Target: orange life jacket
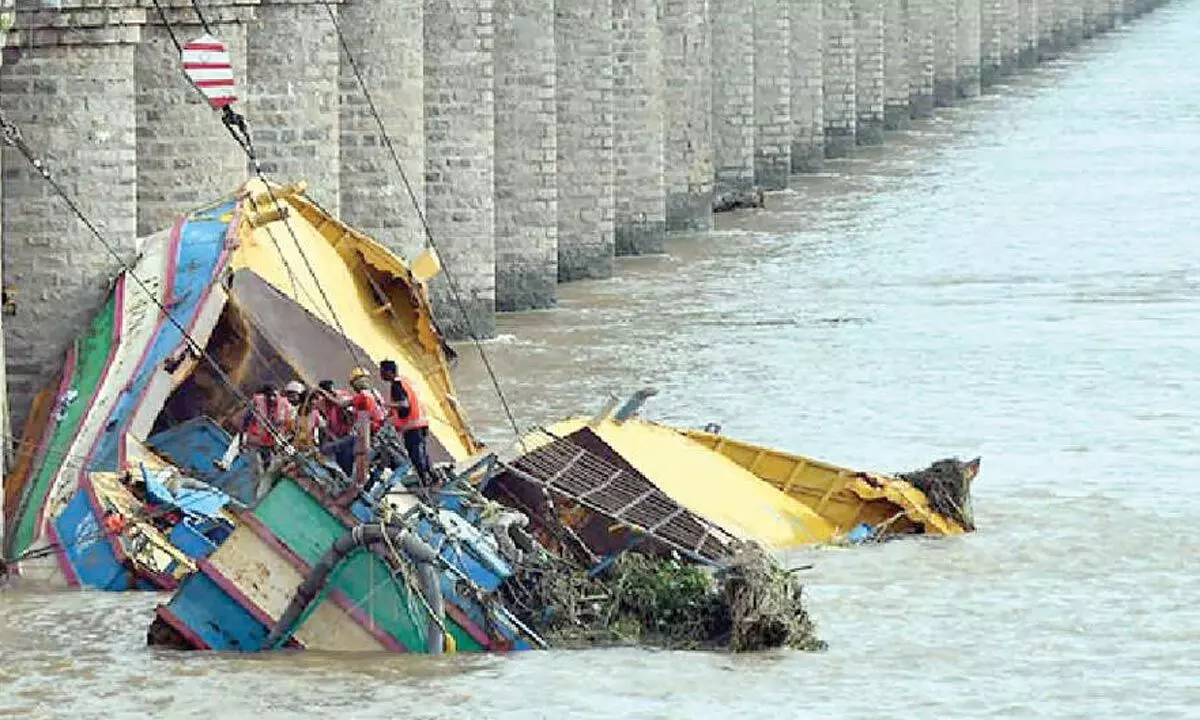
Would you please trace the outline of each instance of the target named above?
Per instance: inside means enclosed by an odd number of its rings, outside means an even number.
[[[359,413],[366,413],[370,419],[372,432],[378,431],[387,417],[378,393],[372,389],[356,391],[352,402],[356,421]]]
[[[263,447],[273,447],[276,443],[275,436],[261,419],[265,418],[273,426],[276,432],[281,433],[286,431],[294,416],[294,409],[285,397],[277,394],[272,407],[268,407],[267,398],[261,393],[256,393],[253,397],[253,403],[254,411],[249,419],[246,430],[247,437],[252,444]]]
[[[393,382],[400,382],[408,398],[409,404],[407,413],[403,413],[395,403],[390,406],[391,419],[396,430],[402,432],[415,429],[425,428],[429,427],[429,420],[412,385],[406,378],[401,377]]]

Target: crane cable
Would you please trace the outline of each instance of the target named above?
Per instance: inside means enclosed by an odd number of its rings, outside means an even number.
[[[221,122],[250,162],[255,175],[261,182],[273,206],[283,222],[294,244],[326,307],[353,364],[357,366],[364,365],[363,359],[346,333],[345,328],[283,208],[264,172],[253,143],[249,129],[244,117],[233,109],[229,103],[222,108]],[[160,1],[152,0],[160,18],[173,44],[182,57],[183,47]],[[290,277],[292,271],[279,243],[268,225],[263,225],[274,245]],[[211,28],[201,10],[197,0],[191,0],[192,6],[205,32],[211,34]],[[207,102],[207,98],[202,91],[191,79],[181,65],[181,69],[190,86]],[[298,297],[295,280],[292,276],[293,294]]]
[[[438,248],[432,231],[381,116],[343,33],[331,3],[326,0],[321,1],[328,15],[339,41],[380,133],[412,204],[424,234],[426,246],[434,251],[440,259],[443,255]],[[448,287],[461,314],[465,327],[477,350],[517,441],[524,448],[524,441],[513,412],[479,336],[475,329],[460,293],[458,285],[448,267],[444,263],[442,269],[446,277]]]

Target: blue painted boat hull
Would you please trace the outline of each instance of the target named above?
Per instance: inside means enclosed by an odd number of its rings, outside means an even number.
[[[202,570],[187,577],[166,606],[167,610],[185,626],[193,640],[199,639],[207,649],[233,651],[257,651],[263,649],[268,629]]]

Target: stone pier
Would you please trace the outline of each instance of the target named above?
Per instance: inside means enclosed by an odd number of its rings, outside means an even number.
[[[814,172],[935,112],[934,108],[969,99],[1001,77],[1048,59],[1162,4],[1160,0],[415,0],[253,0],[205,0],[199,4],[213,33],[229,45],[240,92],[237,108],[247,116],[263,171],[280,182],[307,181],[313,198],[407,259],[426,248],[423,212],[447,272],[431,284],[441,327],[450,337],[493,333],[496,312],[551,307],[558,282],[612,276],[616,255],[661,252],[670,230],[704,231],[715,210],[760,202],[762,190],[787,188],[790,173]],[[185,82],[168,29],[146,0],[0,0],[0,18],[12,11],[0,76],[0,107],[124,260],[133,260],[137,237],[169,226],[182,213],[228,193],[248,177],[248,161],[214,115]],[[30,397],[52,375],[73,339],[96,311],[118,266],[12,147],[1,154],[5,309],[0,380],[17,434]],[[184,42],[205,32],[190,0],[162,0],[169,25]]]
[[[932,0],[934,5],[934,104],[938,107],[952,106],[958,94],[958,5],[961,0]]]
[[[668,230],[708,230],[711,224],[714,180],[712,119],[713,111],[712,26],[710,20],[709,0],[663,0],[662,31],[663,35],[664,113],[665,117],[664,172],[666,195],[666,221]]]
[[[754,34],[755,184],[764,190],[779,190],[787,187],[791,168],[791,99],[790,22],[791,0],[752,0],[754,8]]]
[[[557,245],[559,281],[611,277],[615,253],[614,229],[615,207],[612,0],[583,3],[566,0],[555,0],[555,30],[557,86]]]
[[[426,217],[437,243],[443,265],[451,269],[431,281],[431,294],[437,299],[438,326],[454,336],[488,336],[494,332],[495,287],[494,138],[494,70],[493,55],[495,30],[492,0],[424,0],[424,128],[426,152]]]
[[[883,143],[883,133],[885,121],[885,55],[884,0],[855,0],[853,4],[856,70],[855,78],[856,120],[855,140],[858,145],[878,145]]]
[[[126,263],[133,260],[138,216],[138,112],[137,61],[146,14],[132,2],[105,12],[75,8],[44,14],[37,5],[20,3],[15,17],[20,39],[10,43],[0,75],[0,111],[22,131],[27,144],[41,155],[50,172]],[[3,146],[4,287],[17,303],[15,315],[5,318],[6,384],[10,399],[11,427],[18,436],[32,396],[56,373],[70,344],[101,305],[120,266],[14,148]],[[174,156],[184,170],[197,160],[180,153]]]
[[[615,224],[614,229],[615,251],[618,256],[663,252],[666,232],[666,206],[664,176],[664,127],[662,47],[662,33],[658,17],[657,0],[612,0],[614,43],[614,126]]]
[[[816,172],[822,168],[825,154],[824,91],[824,49],[823,0],[792,0],[791,8],[789,58],[792,70],[791,103],[792,134],[791,157],[792,171],[797,173]]]
[[[558,274],[558,180],[556,84],[553,0],[495,0],[495,122],[494,126],[495,240],[495,263],[496,311],[514,311],[549,307],[555,303]]]
[[[884,0],[884,77],[885,81],[884,110],[884,129],[894,131],[908,129],[912,115],[911,98],[911,62],[909,46],[910,29],[906,9],[911,0]]]
[[[747,196],[754,190],[756,121],[754,69],[755,65],[754,18],[755,5],[748,0],[709,0],[712,16],[713,126],[715,177],[714,204],[725,204],[735,198]]]
[[[936,3],[941,0],[907,0],[905,17],[907,30],[909,71],[909,93],[912,118],[923,118],[932,115],[935,106],[936,56],[935,50],[936,40],[934,28]]]
[[[823,27],[825,32],[823,66],[824,84],[825,156],[829,158],[843,157],[851,152],[856,145],[857,107],[856,72],[856,42],[853,6],[851,0],[822,0],[824,5]]]
[[[968,99],[978,96],[981,90],[980,64],[981,44],[981,0],[957,0],[956,13],[956,76],[957,80],[956,93],[958,98]]]

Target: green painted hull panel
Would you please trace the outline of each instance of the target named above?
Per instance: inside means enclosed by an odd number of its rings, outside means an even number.
[[[408,587],[402,580],[392,580],[390,567],[380,558],[370,551],[358,551],[347,558],[334,572],[327,587],[340,590],[382,629],[414,652],[424,652],[427,614],[419,596],[409,592]],[[338,537],[347,531],[346,526],[323,507],[297,484],[288,480],[281,480],[254,510],[254,515],[286,546],[310,566],[316,563]],[[447,629],[455,640],[458,652],[483,652],[483,646],[456,623],[447,618]],[[321,602],[329,601],[328,597],[322,597]]]
[[[30,481],[29,498],[17,522],[15,530],[15,554],[19,555],[29,547],[37,535],[37,526],[53,479],[64,462],[71,461],[81,463],[82,459],[64,457],[77,433],[110,358],[116,312],[116,293],[111,293],[101,311],[95,317],[86,335],[78,341],[76,371],[69,387],[79,394],[68,407],[64,417],[58,424],[47,446],[43,462]]]

